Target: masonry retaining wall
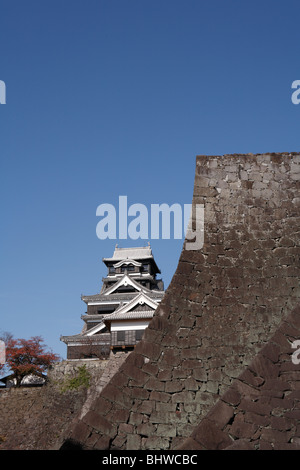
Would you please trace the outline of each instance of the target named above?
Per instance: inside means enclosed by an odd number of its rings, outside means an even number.
[[[47,450],[52,448],[63,433],[69,429],[74,418],[80,411],[86,399],[86,389],[82,389],[63,393],[55,386],[49,385],[37,388],[13,388],[5,389],[0,391],[0,450]]]
[[[112,352],[107,360],[66,360],[56,364],[48,373],[48,383],[42,387],[29,387],[0,389],[0,450],[45,450],[54,449],[71,427],[83,417],[88,410],[91,403],[111,379],[127,356],[126,351]],[[70,387],[69,379],[78,378],[79,371],[84,365],[86,374],[89,379],[89,386],[80,386]]]

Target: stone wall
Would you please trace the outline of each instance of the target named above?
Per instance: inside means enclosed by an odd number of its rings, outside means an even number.
[[[55,364],[48,372],[48,377],[50,381],[58,384],[63,382],[67,377],[71,377],[76,375],[80,367],[85,367],[90,376],[92,383],[96,381],[102,376],[103,372],[106,367],[108,362],[107,360],[89,359],[81,359],[77,360],[65,360]]]
[[[54,446],[61,434],[67,430],[71,424],[74,418],[80,411],[86,399],[86,390],[82,389],[80,390],[61,393],[56,386],[47,385],[39,388],[13,388],[5,389],[0,391],[0,450],[45,450],[50,449]]]
[[[290,347],[294,342],[299,340],[300,334],[300,303],[288,317],[283,320],[280,326],[267,344],[262,349],[250,364],[207,414],[193,432],[190,437],[181,444],[178,449],[207,450],[300,450],[300,378],[299,343],[298,350]]]
[[[197,251],[183,249],[176,272],[162,302],[145,333],[144,338],[93,402],[89,410],[71,430],[62,448],[70,448],[77,443],[84,449],[174,449],[180,447],[230,388],[268,342],[284,318],[288,316],[298,302],[300,293],[299,278],[300,154],[276,154],[250,155],[197,156],[193,203],[205,205],[205,232],[204,247]]]
[[[73,424],[82,418],[89,409],[91,403],[117,371],[121,363],[127,358],[128,352],[112,352],[108,360],[67,360],[56,364],[48,373],[48,380],[47,385],[40,387],[28,387],[4,389],[0,390],[0,450],[47,450],[56,448],[60,446],[65,434]],[[83,386],[70,387],[69,379],[77,378],[80,369],[84,366],[89,380],[89,387]]]

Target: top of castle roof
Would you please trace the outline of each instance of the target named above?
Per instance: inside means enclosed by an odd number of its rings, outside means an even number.
[[[120,248],[116,246],[112,257],[110,258],[103,258],[103,261],[118,261],[126,259],[138,260],[139,259],[153,258],[152,251],[150,245],[149,246],[143,247],[138,247]]]
[[[105,264],[108,262],[116,262],[128,259],[129,260],[142,260],[151,259],[158,273],[160,273],[160,270],[157,265],[155,261],[153,256],[151,247],[149,242],[148,246],[140,247],[134,247],[120,248],[116,245],[112,258],[103,258],[102,260]]]

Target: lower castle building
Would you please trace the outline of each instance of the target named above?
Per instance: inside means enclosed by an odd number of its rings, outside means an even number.
[[[120,248],[116,246],[112,257],[102,259],[107,268],[107,276],[102,279],[103,284],[99,294],[91,295],[84,295],[80,298],[87,304],[86,314],[81,316],[84,326],[80,334],[69,336],[61,336],[61,340],[67,344],[67,359],[102,358],[108,356],[110,350],[115,348],[132,349],[142,337],[144,330],[148,325],[164,295],[164,285],[162,280],[156,278],[160,271],[154,259],[150,245],[146,247],[128,248]]]

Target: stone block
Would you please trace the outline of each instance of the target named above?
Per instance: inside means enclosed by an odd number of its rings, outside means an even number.
[[[178,442],[175,448],[177,450],[185,450],[189,451],[198,450],[205,450],[205,449],[201,444],[190,437],[184,440],[181,439],[179,443]]]
[[[143,444],[142,448],[145,450],[153,450],[157,449],[162,450],[168,449],[170,445],[170,443],[169,439],[157,436],[150,436],[150,437],[143,439]]]
[[[132,412],[130,413],[129,424],[136,426],[139,425],[143,422],[143,415],[142,413]]]
[[[225,392],[222,396],[221,398],[222,400],[223,401],[232,405],[236,406],[240,403],[241,397],[240,393],[233,388],[231,388]]]
[[[141,447],[141,438],[139,435],[135,434],[128,434],[127,437],[126,450],[139,450]]]
[[[195,400],[195,393],[190,391],[184,391],[180,392],[172,394],[171,399],[172,403],[185,403],[185,404],[189,403],[193,403]]]
[[[165,386],[165,390],[167,393],[171,393],[178,392],[182,391],[184,387],[184,382],[181,380],[174,380],[166,382]]]
[[[155,405],[155,401],[153,400],[145,400],[138,406],[137,411],[140,413],[150,415],[152,411],[153,410]]]
[[[282,417],[271,416],[270,424],[271,428],[277,430],[282,431],[286,431],[291,430],[292,426],[292,420],[288,418]]]
[[[234,408],[220,400],[217,403],[206,416],[209,419],[215,423],[218,428],[223,429],[228,422],[233,418],[234,414]]]
[[[128,409],[132,406],[132,401],[129,395],[127,394],[129,393],[127,389],[119,389],[109,384],[103,389],[103,390],[101,394],[103,398],[114,403],[114,402]]]
[[[233,422],[228,431],[230,435],[231,435],[238,439],[253,439],[258,428],[258,425],[244,421],[244,415],[240,412],[235,418]]]
[[[123,368],[123,374],[124,374],[131,379],[134,380],[136,386],[142,386],[146,383],[149,378],[149,374],[143,371],[139,368],[135,366],[130,364],[126,364]]]
[[[100,439],[99,437],[93,447],[93,450],[108,450],[110,445],[110,438],[107,436],[101,436]]]
[[[162,370],[159,370],[158,375],[157,373],[157,378],[161,381],[166,381],[171,380],[172,374],[172,369],[166,369]]]
[[[172,412],[160,411],[154,410],[149,418],[149,422],[155,424],[161,423],[162,424],[169,424],[173,423],[174,418],[176,413]]]
[[[84,416],[83,421],[84,423],[102,433],[102,434],[109,435],[113,432],[113,427],[111,423],[103,416],[94,411],[90,411]]]
[[[261,438],[267,442],[269,442],[273,444],[282,443],[288,443],[291,436],[291,432],[285,432],[279,431],[275,429],[263,429],[261,433]]]
[[[150,390],[159,391],[164,391],[165,389],[165,382],[163,382],[154,377],[150,377],[148,381],[146,382],[145,387],[147,390],[152,391]]]
[[[255,450],[255,447],[253,442],[250,441],[252,440],[245,438],[241,438],[243,439],[238,439],[234,441],[233,442],[230,446],[228,446],[226,450]]]
[[[170,394],[168,393],[152,390],[150,394],[150,400],[154,401],[155,402],[160,402],[167,403],[170,399]]]
[[[200,443],[201,446],[208,450],[220,450],[224,449],[232,444],[232,440],[230,438],[226,433],[222,431],[211,421],[205,418],[198,427],[194,431],[191,436],[192,439]]]
[[[111,412],[106,415],[105,416],[108,421],[115,423],[123,423],[127,422],[129,415],[129,410],[125,409],[113,409]]]
[[[157,360],[161,353],[161,348],[160,344],[153,343],[148,341],[145,339],[141,340],[136,347],[136,352],[148,358],[153,362]]]
[[[133,400],[146,400],[149,398],[150,394],[151,393],[147,390],[143,388],[137,387],[133,387],[135,388],[130,388],[128,391],[130,396],[132,399]]]
[[[76,424],[72,433],[72,439],[74,442],[83,443],[86,441],[89,436],[91,432],[91,430],[87,424],[81,421],[77,423]]]
[[[167,368],[171,366],[174,367],[178,366],[180,362],[180,351],[174,348],[169,348],[171,349],[166,349],[163,351],[163,355],[161,358],[160,362],[160,366],[163,368]]]
[[[176,426],[174,426],[174,424],[165,425],[167,424],[158,424],[157,429],[155,434],[158,436],[164,437],[167,438],[172,438],[176,436]]]
[[[247,396],[247,399],[242,399],[240,404],[239,407],[240,410],[247,411],[264,416],[269,416],[272,409],[272,405],[262,404],[258,402],[254,401],[250,401]]]
[[[119,428],[120,429],[118,429],[120,433],[129,434],[133,433],[134,429],[134,426],[132,424],[124,423],[120,423]]]
[[[153,424],[149,423],[142,423],[136,427],[136,430],[137,434],[144,436],[146,436],[159,435],[156,430],[156,428]]]
[[[253,423],[251,424],[257,425],[263,427],[267,427],[269,426],[271,417],[269,416],[258,414],[251,412],[248,412],[244,413],[244,421],[248,423]]]
[[[199,387],[198,384],[198,382],[192,377],[188,377],[184,382],[184,388],[187,390],[193,391],[197,391]]]

